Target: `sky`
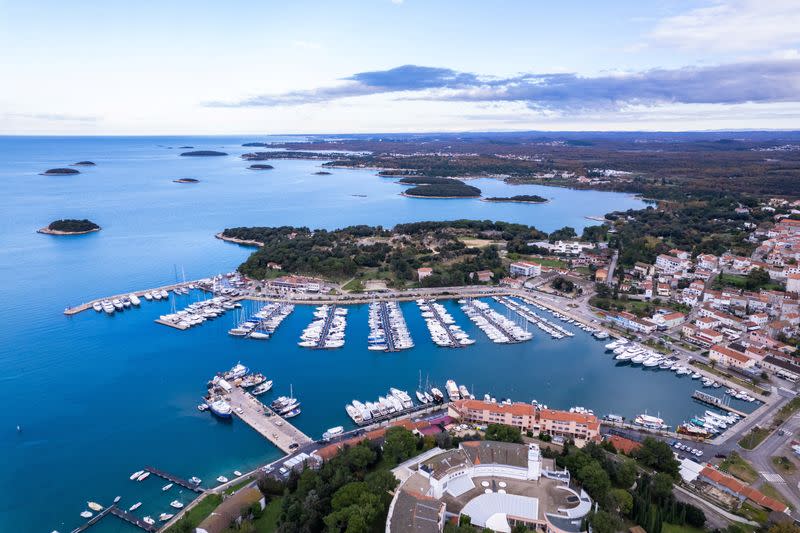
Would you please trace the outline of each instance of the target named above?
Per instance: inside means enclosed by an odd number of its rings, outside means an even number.
[[[100,1],[0,0],[0,134],[146,135],[151,134],[258,134],[545,130],[637,130],[800,129],[800,0],[616,0],[612,2],[523,0],[368,0],[308,1],[238,0]]]

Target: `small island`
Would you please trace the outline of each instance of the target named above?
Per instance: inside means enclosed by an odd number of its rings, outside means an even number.
[[[405,177],[398,181],[401,184],[414,186],[401,193],[404,196],[418,198],[478,198],[481,194],[481,190],[477,187],[466,185],[463,181],[451,178],[431,177]]]
[[[242,147],[260,147],[264,148],[268,146],[268,144],[263,142],[247,142],[249,143],[244,143],[243,142]]]
[[[266,170],[273,169],[275,168],[271,165],[267,164],[253,164],[248,167],[248,168],[254,170]]]
[[[537,195],[516,195],[511,197],[493,197],[485,198],[484,201],[491,202],[501,202],[524,203],[545,203],[549,201],[545,198]]]
[[[53,235],[80,235],[98,231],[101,229],[100,226],[86,219],[79,220],[77,219],[62,219],[51,222],[47,227],[37,230],[39,233]]]
[[[193,146],[180,146],[179,149],[192,149],[195,147]]]
[[[49,169],[42,173],[42,175],[72,175],[81,173],[78,170],[70,168],[52,168],[54,169]]]
[[[96,164],[94,162],[90,161],[86,160],[88,161],[80,161],[73,164],[72,166],[96,166]]]
[[[313,175],[329,175],[333,174],[331,172],[323,171],[318,171],[313,173],[315,174]]]
[[[181,153],[180,156],[193,157],[206,157],[223,156],[227,156],[228,154],[224,152],[209,150],[196,150],[198,151],[185,152]]]
[[[194,178],[179,178],[174,180],[173,181],[173,182],[178,183],[191,184],[195,183],[199,183],[199,180]]]

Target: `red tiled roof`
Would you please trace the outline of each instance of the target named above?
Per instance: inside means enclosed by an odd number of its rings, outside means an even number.
[[[642,446],[640,443],[617,435],[609,435],[605,438],[613,445],[615,449],[624,453],[629,454]]]
[[[508,413],[518,416],[528,415],[532,417],[535,413],[535,409],[532,404],[522,403],[514,403],[510,405],[486,402],[481,400],[460,400],[455,402],[456,409],[469,409],[477,411],[481,411],[486,410],[495,413],[503,414]]]
[[[701,470],[701,475],[720,485],[724,486],[733,492],[739,494],[756,503],[768,509],[778,512],[783,512],[787,509],[786,505],[779,501],[768,497],[759,491],[746,485],[738,480],[719,471],[713,468],[706,466]]]

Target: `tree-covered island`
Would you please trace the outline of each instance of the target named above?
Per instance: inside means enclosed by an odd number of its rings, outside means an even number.
[[[72,168],[53,168],[49,169],[42,173],[42,175],[71,175],[80,174],[79,170]]]
[[[405,185],[414,185],[401,194],[408,197],[433,198],[475,198],[480,197],[481,193],[480,189],[476,187],[467,185],[462,181],[457,179],[436,177],[408,176],[399,180],[398,183]]]
[[[548,201],[546,198],[536,195],[516,195],[509,197],[489,197],[484,199],[485,201],[492,202],[500,202],[523,203],[545,203]]]
[[[55,235],[76,235],[89,233],[98,231],[101,229],[99,225],[87,219],[61,219],[51,222],[47,227],[37,230],[40,233]]]
[[[184,152],[179,155],[189,157],[206,157],[223,156],[227,156],[228,154],[224,152],[219,151],[207,150],[198,150],[196,151]]]

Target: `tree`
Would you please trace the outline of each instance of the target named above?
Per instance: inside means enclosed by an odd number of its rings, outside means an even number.
[[[628,515],[631,511],[633,507],[633,497],[627,490],[617,488],[610,490],[609,499],[610,506],[616,510],[619,513],[623,515]]]
[[[662,502],[667,500],[672,493],[673,485],[673,479],[670,475],[660,472],[653,476],[651,487],[653,498]]]
[[[781,522],[775,524],[769,528],[768,533],[800,533],[800,528],[795,523],[787,521],[788,522]]]
[[[522,443],[522,437],[519,428],[514,427],[501,424],[489,424],[485,433],[486,440],[515,443]]]
[[[412,433],[403,427],[396,426],[390,428],[386,431],[383,449],[384,455],[395,463],[399,463],[411,457],[416,454],[416,449],[417,439]]]
[[[770,277],[768,272],[761,268],[757,268],[750,271],[747,275],[745,283],[746,288],[750,290],[755,290],[764,286],[770,283]]]
[[[578,477],[586,490],[593,498],[597,500],[604,497],[611,487],[611,483],[608,475],[598,461],[592,461],[578,470]]]
[[[675,457],[670,447],[667,443],[650,437],[644,439],[641,447],[634,452],[634,456],[642,465],[668,474],[674,478],[677,478],[679,470],[679,464]]]
[[[624,460],[616,464],[612,474],[613,481],[616,486],[625,489],[630,488],[636,480],[637,472],[637,467],[634,460],[630,459],[624,459]]]
[[[619,523],[610,513],[601,510],[594,513],[589,519],[594,533],[615,533],[619,528]]]

